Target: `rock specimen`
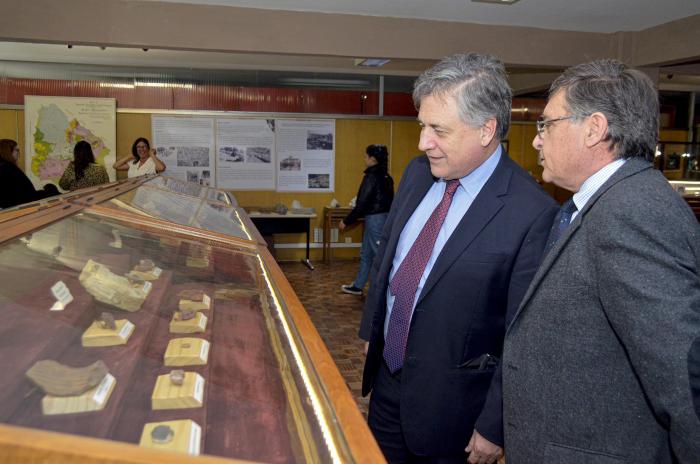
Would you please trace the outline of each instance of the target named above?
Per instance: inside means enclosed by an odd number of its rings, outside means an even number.
[[[178,294],[179,298],[194,301],[201,302],[204,298],[205,293],[201,290],[191,289],[187,289],[179,292]]]
[[[170,376],[170,380],[173,385],[181,386],[183,384],[185,376],[185,371],[181,369],[175,369],[177,370],[172,370],[169,375]]]
[[[151,439],[153,443],[160,444],[166,444],[172,441],[174,437],[174,431],[170,426],[166,425],[159,425],[152,429],[151,434]]]
[[[106,312],[102,312],[100,316],[97,320],[99,327],[105,329],[112,330],[116,330],[116,323],[114,317],[111,313]]]
[[[58,396],[76,396],[98,385],[105,377],[108,373],[107,366],[100,360],[88,366],[80,368],[75,368],[64,365],[52,360],[42,360],[37,362],[26,372],[26,376],[43,391],[48,394]]]
[[[139,310],[147,296],[152,285],[149,283],[135,283],[131,282],[125,277],[114,274],[107,267],[92,260],[89,260],[84,267],[79,277],[80,282],[90,294],[94,296],[97,300],[131,312]]]

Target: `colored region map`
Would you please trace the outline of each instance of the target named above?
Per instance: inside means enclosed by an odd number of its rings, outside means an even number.
[[[85,140],[90,143],[97,162],[111,169],[115,156],[115,105],[113,99],[100,99],[57,97],[27,97],[25,101],[27,145],[26,172],[37,188],[49,182],[56,182],[73,158],[73,148],[77,142]],[[114,179],[113,171],[109,178]]]

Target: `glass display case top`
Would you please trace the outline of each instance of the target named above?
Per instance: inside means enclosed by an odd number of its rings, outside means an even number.
[[[223,190],[218,189],[192,182],[188,182],[175,178],[161,175],[147,182],[147,185],[160,188],[166,190],[208,200],[221,202],[233,206],[237,206],[234,198]]]
[[[187,226],[195,227],[232,236],[246,240],[251,240],[251,236],[239,216],[235,207],[216,201],[211,201],[206,198],[192,196],[171,191],[154,186],[151,182],[164,180],[159,177],[147,183],[120,195],[104,203],[103,206],[125,210]],[[193,185],[193,190],[200,187],[196,184],[183,183]]]

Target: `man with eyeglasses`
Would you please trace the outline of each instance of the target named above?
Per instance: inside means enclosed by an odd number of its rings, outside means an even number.
[[[491,56],[471,53],[450,56],[422,74],[415,82],[413,96],[422,128],[418,148],[426,154],[413,160],[405,170],[381,237],[359,336],[370,340],[363,380],[363,395],[371,390],[368,423],[389,463],[494,463],[502,453],[503,436],[500,363],[504,331],[539,263],[557,205],[500,147],[510,124],[511,96],[502,62]]]
[[[533,144],[542,156],[543,179],[574,192],[573,198],[555,220],[545,256],[507,332],[503,356],[503,385],[505,448],[508,464],[553,463],[634,464],[700,463],[700,421],[694,412],[689,375],[689,353],[694,340],[700,333],[700,227],[689,207],[652,165],[658,133],[658,95],[649,77],[614,60],[602,60],[571,67],[554,81]]]

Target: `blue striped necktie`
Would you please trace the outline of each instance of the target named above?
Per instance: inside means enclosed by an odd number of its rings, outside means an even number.
[[[569,226],[573,213],[578,209],[572,199],[570,199],[562,205],[554,220],[545,248],[545,254],[550,250],[559,239],[564,231]]]

